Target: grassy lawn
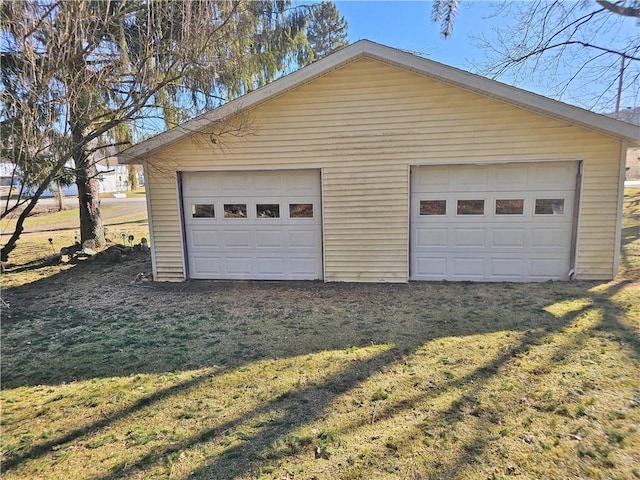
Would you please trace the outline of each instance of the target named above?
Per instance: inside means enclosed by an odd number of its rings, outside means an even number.
[[[10,262],[7,266],[8,273],[2,276],[2,288],[25,285],[42,278],[47,278],[74,266],[72,265],[55,265],[50,262],[52,254],[59,252],[61,248],[73,245],[79,237],[79,216],[77,199],[65,199],[66,210],[50,212],[53,206],[37,206],[32,215],[26,218],[24,225],[25,231],[17,242],[17,247],[10,255]],[[134,242],[138,244],[142,237],[150,238],[145,203],[133,204],[124,202],[105,205],[101,210],[107,239],[115,243],[129,243],[122,240],[122,234],[126,239],[130,235],[134,235]],[[0,221],[0,230],[3,242],[12,234],[16,224],[16,216]],[[52,244],[48,243],[51,238]]]
[[[47,233],[30,235],[3,281],[3,297],[11,306],[2,310],[2,467],[4,479],[351,479],[640,478],[640,190],[627,191],[621,274],[612,282],[559,282],[534,284],[412,283],[404,285],[325,284],[313,282],[195,282],[172,284],[135,281],[141,272],[150,272],[150,258],[141,252],[116,265],[98,260],[71,266],[46,266]],[[145,228],[144,220],[125,219],[124,227]]]

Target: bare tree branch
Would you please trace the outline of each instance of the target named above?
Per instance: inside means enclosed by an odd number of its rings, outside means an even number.
[[[621,2],[613,3],[609,1],[605,0],[596,0],[598,4],[602,5],[606,9],[610,11],[619,15],[631,17],[640,17],[640,8],[634,7],[625,7]]]
[[[474,40],[486,53],[486,62],[475,67],[482,73],[497,79],[506,77],[510,83],[543,86],[547,92],[556,90],[555,98],[567,100],[584,107],[604,111],[614,111],[617,97],[631,105],[636,105],[640,95],[637,79],[640,72],[640,38],[637,28],[629,28],[632,21],[629,17],[613,14],[599,2],[566,2],[557,0],[552,2],[541,1],[504,3],[500,14],[515,19],[496,30],[495,38],[478,37]],[[623,59],[625,63],[624,78],[619,88],[616,82]]]
[[[177,124],[229,99],[270,81],[302,57],[300,52],[309,47],[304,34],[309,15],[316,7],[290,9],[289,0],[206,0],[195,2],[174,0],[99,2],[91,0],[13,0],[0,6],[0,51],[3,68],[0,74],[0,126],[2,137],[1,154],[19,167],[21,186],[17,199],[9,196],[0,219],[23,208],[14,234],[1,251],[4,259],[14,247],[24,221],[43,191],[71,170],[75,175],[79,193],[81,240],[95,238],[99,244],[103,236],[95,176],[95,155],[132,142],[149,119],[162,118],[165,126]],[[28,189],[34,196],[25,201]]]

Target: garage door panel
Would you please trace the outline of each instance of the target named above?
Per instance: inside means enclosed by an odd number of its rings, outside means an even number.
[[[539,186],[544,186],[545,189],[552,190],[556,186],[564,186],[568,184],[571,185],[575,180],[575,170],[573,166],[565,163],[561,164],[539,164],[534,166],[535,174],[535,183]]]
[[[451,271],[454,279],[466,280],[472,278],[482,279],[484,276],[485,259],[481,257],[454,256],[451,260]]]
[[[215,232],[203,230],[192,230],[190,233],[191,239],[191,243],[195,248],[204,247],[208,248],[211,247],[219,247],[219,237],[218,232]]]
[[[570,235],[570,230],[566,228],[560,227],[555,228],[551,227],[533,227],[531,235],[531,248],[546,248],[561,249],[565,246],[567,235]]]
[[[224,258],[224,262],[225,268],[224,273],[231,275],[242,275],[246,277],[246,278],[250,278],[252,271],[252,256],[242,256],[226,255]]]
[[[318,242],[318,238],[315,231],[311,230],[303,229],[293,229],[288,232],[288,236],[289,240],[288,242],[289,246],[293,248],[312,249],[316,249],[319,247]]]
[[[488,170],[489,166],[466,166],[466,168],[453,170],[455,173],[454,180],[454,187],[462,187],[461,190],[465,190],[465,187],[470,186],[474,189],[482,190],[481,186],[485,186],[488,185],[489,174]],[[454,189],[458,191],[458,188]]]
[[[568,256],[556,256],[542,257],[530,258],[530,274],[533,279],[538,279],[542,280],[552,278],[563,278],[565,273],[563,266],[568,260]]]
[[[577,162],[551,162],[546,164],[528,163],[499,164],[483,166],[458,165],[413,167],[411,173],[410,279],[426,279],[516,281],[567,279],[569,271]],[[458,210],[459,200],[473,200],[484,201],[484,210],[478,208],[479,202],[467,202]]]
[[[444,228],[419,228],[417,238],[417,244],[422,247],[448,247],[448,229]]]
[[[437,190],[446,191],[450,186],[449,168],[446,166],[435,166],[430,168],[428,172],[423,169],[418,169],[413,182],[420,187],[422,187],[416,190],[423,191]]]
[[[287,194],[292,196],[297,195],[302,195],[306,198],[310,194],[318,196],[320,195],[320,186],[319,179],[308,175],[307,172],[301,171],[303,172],[293,172],[284,179],[284,184]]]
[[[284,248],[284,236],[282,230],[260,230],[256,232],[256,248]]]
[[[306,277],[315,273],[321,267],[321,263],[316,256],[300,256],[294,255],[289,258],[290,272],[297,277]]]
[[[228,231],[222,231],[223,241],[223,248],[249,248],[251,245],[251,232],[248,230],[232,230]]]
[[[195,273],[199,275],[218,275],[222,273],[221,266],[221,261],[220,257],[209,256],[207,255],[204,256],[194,255],[194,257],[196,269]]]
[[[496,190],[505,191],[511,191],[517,188],[525,187],[529,182],[529,169],[528,165],[514,164],[507,164],[505,165],[493,166],[492,173],[492,185]]]
[[[490,258],[489,274],[492,278],[517,280],[526,276],[525,264],[525,260],[521,258]]]
[[[211,182],[211,180],[205,177],[204,178],[196,175],[191,175],[183,177],[183,192],[188,192],[189,197],[197,197],[201,196],[205,197],[211,194],[211,192],[217,188],[217,185]]]
[[[279,172],[264,172],[259,175],[253,176],[254,181],[253,192],[258,195],[273,195],[280,196],[283,192],[283,184],[282,174]],[[246,188],[242,191],[246,194],[247,190]]]
[[[285,271],[285,265],[286,261],[284,257],[280,256],[274,257],[275,256],[270,257],[258,256],[256,259],[257,275],[266,275],[283,276],[283,272]]]
[[[425,255],[417,258],[416,265],[416,274],[422,277],[431,277],[440,280],[445,279],[447,274],[447,256],[429,256]]]
[[[455,242],[453,246],[455,248],[478,247],[485,247],[486,242],[485,239],[485,228],[454,228],[454,234]]]
[[[492,231],[493,240],[492,244],[494,247],[511,248],[517,248],[521,249],[525,248],[526,229],[523,227],[518,228],[494,228]]]
[[[320,184],[320,172],[316,170],[290,171],[204,172],[183,172],[183,195],[184,223],[189,276],[193,278],[240,279],[322,279],[322,240]],[[228,207],[225,218],[225,206],[240,205],[239,210]],[[231,215],[240,210],[241,215]]]
[[[216,195],[232,196],[236,195],[242,198],[250,188],[249,178],[245,173],[239,172],[237,173],[229,173],[224,175],[224,179],[219,178],[217,182],[218,186],[212,193]],[[208,176],[202,175],[205,179]]]

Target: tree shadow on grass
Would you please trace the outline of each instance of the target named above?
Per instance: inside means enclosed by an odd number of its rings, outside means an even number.
[[[367,381],[375,374],[383,371],[390,365],[401,361],[422,345],[417,338],[412,344],[382,352],[370,358],[352,363],[346,368],[322,382],[295,391],[290,395],[267,402],[243,416],[209,430],[205,430],[183,442],[173,444],[163,449],[156,449],[132,463],[122,463],[112,468],[110,473],[93,479],[104,480],[136,474],[166,460],[171,454],[187,451],[197,446],[214,440],[223,433],[270,412],[284,412],[277,421],[267,425],[256,434],[228,447],[211,462],[200,470],[190,473],[194,478],[213,478],[224,480],[240,477],[260,468],[260,464],[267,463],[272,459],[282,458],[299,452],[279,451],[273,451],[273,445],[292,434],[295,430],[310,424],[327,413],[331,404],[340,395]],[[449,382],[440,389],[416,395],[411,400],[392,405],[381,410],[374,421],[387,419],[409,410],[416,404],[430,397],[438,396],[445,390],[476,383],[474,389],[481,389],[484,382],[495,375],[503,365],[516,357],[530,346],[534,345],[548,335],[550,331],[538,329],[524,334],[519,347],[498,356],[488,363],[477,368],[467,375]],[[444,415],[452,418],[464,408],[466,397],[456,402]],[[363,426],[363,424],[345,426],[345,431]]]
[[[291,393],[266,402],[244,415],[210,429],[206,429],[184,441],[175,443],[152,451],[132,462],[122,463],[112,468],[110,473],[94,478],[94,480],[110,479],[130,476],[163,462],[173,453],[186,451],[197,446],[214,440],[225,432],[236,428],[259,417],[271,413],[277,415],[277,420],[267,425],[257,434],[224,449],[214,462],[206,467],[203,472],[193,472],[194,476],[219,480],[232,479],[255,468],[256,459],[261,457],[263,451],[278,439],[286,436],[289,432],[314,420],[337,396],[351,389],[398,358],[398,353],[394,348],[377,354],[364,360],[360,360],[350,363],[348,367],[327,378],[323,382],[298,389]]]
[[[371,285],[282,282],[265,283],[243,282],[196,282],[185,284],[148,284],[152,289],[133,287],[129,280],[149,264],[144,260],[114,265],[83,264],[23,287],[10,289],[7,295],[12,301],[11,319],[3,318],[3,388],[70,382],[147,373],[164,373],[216,366],[223,372],[263,359],[284,358],[358,346],[395,344],[393,352],[348,369],[314,388],[324,393],[326,400],[314,406],[308,405],[299,420],[288,418],[284,423],[289,431],[313,418],[337,396],[365,379],[353,373],[357,370],[374,371],[401,355],[406,355],[433,339],[478,334],[508,329],[519,331],[531,328],[533,319],[550,328],[558,328],[557,322],[528,299],[528,288],[516,285],[447,284]],[[194,387],[207,378],[197,378],[143,397],[130,406],[26,448],[5,462],[5,468],[12,468],[26,460],[44,455],[58,445],[77,441],[166,398]],[[252,450],[257,451],[281,434],[280,429],[273,429],[254,440]],[[302,389],[286,399],[259,408],[266,409],[285,404],[290,408],[310,391]],[[214,434],[217,428],[188,442],[195,444]],[[143,463],[153,463],[156,453],[149,456]],[[496,295],[497,291],[508,292],[508,296]]]
[[[298,450],[273,451],[273,446],[292,435],[295,431],[330,413],[330,406],[338,396],[357,387],[391,365],[409,357],[426,342],[435,338],[414,338],[393,349],[354,363],[321,383],[297,390],[290,395],[263,404],[246,415],[208,430],[203,431],[185,441],[148,453],[131,464],[115,466],[109,474],[95,478],[101,480],[114,478],[121,474],[132,475],[158,464],[176,452],[183,452],[216,439],[223,433],[269,412],[284,412],[277,421],[266,425],[258,432],[227,448],[203,468],[190,474],[196,478],[232,479],[258,471],[272,460],[298,454]],[[502,369],[516,361],[533,347],[543,344],[548,338],[569,328],[586,313],[595,309],[601,309],[602,321],[597,324],[574,335],[570,334],[571,342],[558,347],[554,353],[547,356],[545,365],[535,371],[531,376],[540,376],[540,372],[552,368],[565,357],[581,350],[594,329],[605,328],[613,335],[630,343],[632,355],[638,355],[638,338],[618,320],[619,309],[609,298],[626,285],[626,281],[612,285],[602,293],[591,293],[588,305],[566,314],[553,325],[523,331],[517,344],[459,378],[451,379],[426,391],[418,391],[411,397],[383,406],[370,422],[382,422],[408,413],[418,405],[457,389],[464,389],[464,393],[445,410],[439,413],[440,421],[453,430],[457,423],[474,420],[477,433],[472,440],[461,447],[455,461],[439,463],[436,467],[440,478],[456,478],[465,470],[472,466],[495,439],[486,433],[502,422],[502,418],[511,412],[499,411],[490,413],[491,419],[477,406],[477,398]],[[339,435],[364,426],[365,418],[358,423],[345,425]],[[310,404],[309,399],[317,400]],[[368,472],[375,475],[381,472]]]
[[[624,313],[610,298],[624,283],[617,284],[600,293],[593,293],[596,282],[558,283],[528,285],[506,284],[430,283],[399,285],[330,284],[295,282],[192,282],[184,284],[147,284],[148,289],[130,284],[137,272],[148,267],[147,259],[116,265],[83,265],[8,292],[17,307],[3,329],[3,380],[5,388],[151,373],[181,371],[215,365],[226,372],[262,359],[278,359],[367,345],[394,345],[393,349],[353,363],[316,384],[296,389],[289,395],[263,402],[243,416],[199,432],[188,439],[154,448],[128,465],[118,465],[101,478],[117,478],[156,466],[170,455],[212,441],[222,433],[271,411],[280,419],[226,449],[195,475],[203,478],[235,478],[265,463],[264,456],[269,446],[325,414],[334,400],[400,359],[409,357],[424,345],[436,339],[510,331],[520,333],[520,345],[500,354],[463,377],[446,382],[437,389],[380,409],[376,421],[390,418],[427,399],[464,384],[474,384],[473,388],[442,414],[454,424],[472,406],[474,395],[505,365],[517,358],[523,351],[570,324],[581,312],[557,319],[544,310],[548,305],[572,298],[590,298],[591,305],[583,308],[603,308],[601,327],[625,343],[637,357],[640,353],[638,335],[620,320]],[[204,375],[155,392],[125,408],[33,446],[3,462],[6,470],[49,453],[57,445],[75,442],[168,398],[195,388],[209,378]],[[453,476],[468,465],[490,442],[481,436],[468,446],[456,462],[440,466]],[[44,344],[42,348],[25,347],[27,342]]]
[[[209,374],[204,374],[164,389],[160,389],[149,395],[143,396],[124,409],[117,410],[111,414],[106,414],[99,420],[70,431],[68,431],[45,442],[37,444],[15,455],[7,455],[3,461],[3,468],[7,471],[28,460],[44,456],[62,445],[77,441],[79,439],[108,426],[138,411],[161,401],[166,398],[176,394],[193,388],[209,379]]]
[[[559,367],[564,359],[582,351],[587,341],[598,331],[605,331],[617,342],[623,344],[630,356],[640,359],[640,336],[621,322],[621,310],[611,299],[618,292],[631,283],[625,280],[611,285],[599,293],[589,292],[591,302],[579,309],[564,315],[562,320],[566,326],[573,325],[586,314],[593,313],[599,310],[600,319],[596,324],[574,333],[564,332],[570,341],[555,348],[552,354],[547,355],[546,364],[531,374],[539,378],[539,382],[545,382],[544,377],[551,369]],[[479,456],[483,454],[495,440],[487,433],[503,422],[505,416],[514,412],[494,411],[490,421],[478,414],[477,432],[472,441],[464,445],[455,461],[438,465],[438,473],[441,478],[457,478],[466,470],[473,467],[478,461]],[[474,376],[474,387],[466,392],[445,411],[440,414],[453,429],[456,423],[469,420],[469,411],[473,411],[478,394],[485,388],[490,376]],[[550,332],[525,338],[513,354],[496,359],[491,365],[497,369],[514,360],[530,346],[540,343]],[[500,472],[499,475],[509,475],[517,472],[518,468],[512,465],[508,471]],[[531,442],[536,441],[535,437],[529,436],[526,441]],[[522,402],[529,402],[524,397]]]
[[[623,288],[634,284],[628,280],[613,284],[607,288],[602,293],[596,292],[590,293],[594,308],[598,307],[602,309],[602,313],[603,317],[601,321],[594,329],[608,333],[616,342],[622,345],[628,350],[630,354],[640,360],[640,337],[639,333],[628,325],[622,322],[622,318],[631,313],[632,309],[636,308],[634,304],[626,307],[621,307],[612,301],[612,297]]]
[[[640,244],[638,244],[635,251],[632,244],[640,239],[640,224],[639,224],[622,228],[622,237],[621,235],[622,247],[622,252],[620,264],[621,269],[627,278],[633,278],[640,279]]]
[[[543,296],[532,302],[529,295],[532,288],[544,296],[551,287],[540,285],[443,283],[396,285],[364,284],[325,284],[318,282],[192,282],[173,284],[133,281],[149,269],[148,258],[135,259],[117,265],[88,262],[25,286],[5,290],[3,297],[13,305],[3,318],[3,388],[11,388],[141,374],[192,370],[213,365],[234,368],[265,358],[279,358],[374,344],[393,344],[403,351],[437,338],[481,334],[504,330],[523,331],[552,321],[541,317],[546,300]]]
[[[2,268],[4,268],[3,273],[18,274],[38,270],[49,267],[56,266],[60,264],[59,258],[56,256],[47,257],[41,258],[19,265],[8,263]]]

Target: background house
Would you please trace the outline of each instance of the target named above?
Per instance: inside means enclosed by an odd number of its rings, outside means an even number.
[[[129,181],[129,167],[118,163],[116,157],[108,157],[97,162],[96,167],[98,171],[99,189],[100,193],[123,192],[131,189]],[[8,194],[10,186],[13,184],[13,193],[18,193],[21,183],[21,174],[18,168],[12,163],[8,161],[2,161],[0,164],[0,193],[4,195]],[[63,196],[77,196],[78,192],[74,182],[70,185],[61,187]],[[53,186],[43,192],[42,197],[46,198],[54,196],[57,188]],[[144,177],[140,166],[136,172],[139,185],[144,185]],[[68,168],[73,168],[72,162]]]
[[[4,160],[0,162],[0,189],[1,187],[3,196],[11,185],[17,185],[18,183],[17,172],[16,172],[14,164]]]
[[[131,190],[131,186],[129,178],[129,166],[119,164],[115,156],[110,156],[98,161],[96,165],[98,172],[99,187],[101,193],[120,192]],[[144,176],[142,172],[142,167],[137,166],[136,170],[136,174],[138,185],[144,185]]]

